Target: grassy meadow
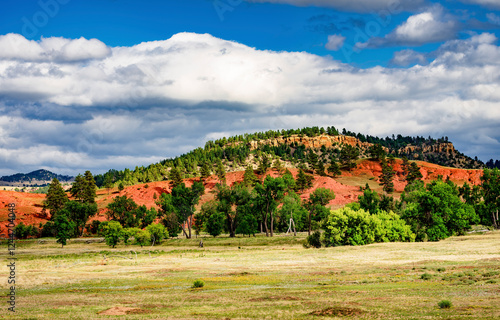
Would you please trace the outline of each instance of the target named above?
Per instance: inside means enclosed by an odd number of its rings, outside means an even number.
[[[81,239],[72,240],[63,248],[52,239],[40,244],[37,240],[16,241],[16,314],[7,311],[8,271],[5,266],[0,269],[1,286],[3,295],[0,318],[5,319],[348,319],[500,319],[500,231],[486,233],[450,238],[441,242],[413,243],[386,243],[355,247],[305,249],[302,245],[306,235],[245,238],[204,238],[204,248],[197,247],[199,239],[172,239],[152,248],[120,244],[115,250],[102,243],[86,243]],[[8,255],[7,246],[4,242],[0,254],[6,266]],[[452,303],[451,308],[440,308],[437,303],[446,299]],[[205,285],[200,288],[192,288],[194,280],[202,280]]]

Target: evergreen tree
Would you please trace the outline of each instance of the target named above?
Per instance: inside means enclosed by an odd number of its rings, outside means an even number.
[[[183,182],[183,176],[180,168],[176,167],[172,167],[169,174],[171,188],[175,188],[177,186],[181,185]]]
[[[65,215],[68,219],[74,223],[74,229],[72,233],[77,236],[82,236],[87,222],[89,218],[96,215],[98,209],[96,204],[91,204],[83,202],[73,201],[69,201],[65,203],[64,208],[60,210],[58,214]]]
[[[280,160],[279,158],[275,160],[272,168],[276,171],[277,171],[277,173],[281,175],[281,173],[282,173],[284,169],[283,165]]]
[[[354,147],[349,145],[345,145],[341,150],[339,158],[341,164],[341,168],[349,171],[355,168],[356,168],[356,160],[358,159],[359,155],[359,151],[358,149]]]
[[[253,187],[259,180],[257,176],[255,174],[253,169],[251,165],[248,165],[246,168],[243,179],[243,184],[246,186]]]
[[[423,177],[423,176],[416,162],[412,162],[409,167],[409,171],[406,179],[408,184],[410,184],[417,180],[420,181]]]
[[[339,166],[337,162],[336,161],[332,161],[330,165],[327,170],[329,174],[330,173],[334,177],[341,175],[341,171]]]
[[[51,211],[52,221],[55,217],[58,211],[62,209],[67,201],[69,201],[67,196],[58,179],[54,178],[50,184],[47,193],[46,198],[43,203],[43,208]]]
[[[311,188],[313,184],[312,182],[313,178],[312,176],[305,174],[305,172],[301,169],[300,169],[297,175],[296,181],[296,185],[297,191],[302,191]]]
[[[271,166],[270,160],[268,156],[265,154],[263,154],[259,163],[257,170],[259,175],[265,175],[267,171]]]
[[[394,185],[393,180],[395,172],[392,168],[392,167],[388,165],[385,159],[382,163],[382,173],[380,177],[379,176],[380,181],[380,185],[384,186],[383,187],[383,190],[387,193],[392,193],[394,190]]]
[[[219,159],[217,159],[217,161],[216,174],[221,184],[225,184],[226,182],[226,171],[224,166],[221,160]]]
[[[104,186],[107,190],[109,195],[109,193],[111,188],[113,188],[113,179],[111,175],[107,174],[106,173],[104,180]]]
[[[94,178],[91,172],[87,170],[84,174],[84,180],[85,180],[83,197],[82,201],[85,203],[93,204],[95,203],[96,193],[97,188],[96,185]]]
[[[201,176],[201,178],[204,182],[209,176],[210,178],[211,172],[212,174],[211,169],[209,163],[206,161],[204,161],[201,168],[200,172]]]

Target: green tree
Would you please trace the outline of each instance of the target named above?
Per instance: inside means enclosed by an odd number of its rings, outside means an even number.
[[[248,165],[246,168],[243,179],[243,184],[246,186],[252,187],[256,185],[255,184],[259,182],[259,180],[257,176],[255,174],[253,169],[251,165]]]
[[[369,188],[368,183],[364,189],[363,195],[359,196],[358,197],[358,201],[360,205],[360,208],[370,213],[371,214],[376,214],[379,210],[379,202],[380,202],[378,194],[374,191]]]
[[[210,177],[212,173],[209,163],[206,161],[204,161],[201,168],[200,172],[201,176],[201,178],[204,182],[208,177]]]
[[[412,162],[408,167],[408,173],[406,177],[407,184],[410,184],[414,182],[415,181],[422,181],[420,180],[424,177],[423,176],[416,162]]]
[[[369,152],[371,157],[371,159],[379,161],[385,160],[386,154],[385,150],[383,149],[382,145],[378,144],[374,144],[369,148]]]
[[[183,182],[183,177],[181,169],[177,167],[172,167],[169,174],[169,179],[171,180],[170,184],[172,188],[174,188],[182,184]]]
[[[283,199],[281,208],[279,209],[278,214],[279,217],[278,228],[281,232],[286,232],[290,226],[290,219],[293,218],[293,222],[295,226],[295,231],[304,231],[307,229],[308,217],[308,213],[307,209],[303,206],[301,198],[297,194],[293,192],[289,192]]]
[[[135,227],[139,226],[139,222],[137,219],[135,214],[138,207],[134,200],[125,195],[115,197],[112,202],[107,205],[107,210],[106,214],[109,220],[117,221],[123,226],[127,228],[130,227]]]
[[[341,164],[341,168],[349,171],[355,168],[356,168],[356,160],[358,159],[359,155],[359,150],[356,148],[350,145],[345,145],[341,150],[339,158]]]
[[[150,234],[153,245],[161,243],[162,240],[169,237],[168,231],[165,228],[162,224],[161,224],[154,223],[147,226],[146,229]]]
[[[307,206],[309,212],[308,219],[308,235],[311,235],[312,227],[312,220],[319,221],[326,217],[326,216],[329,211],[326,206],[331,200],[335,199],[335,195],[333,191],[329,189],[325,188],[318,188],[311,193],[309,199]]]
[[[201,211],[204,218],[204,226],[207,233],[214,237],[216,237],[221,234],[224,228],[224,214],[217,210],[218,205],[216,201],[210,201],[202,205]]]
[[[221,160],[219,159],[217,159],[217,161],[216,174],[221,184],[225,184],[226,182],[226,171],[224,166]]]
[[[499,228],[499,213],[498,215],[500,204],[500,170],[496,168],[492,170],[490,169],[484,169],[481,179],[482,182],[481,187],[484,200],[484,210],[481,210],[485,213],[483,215],[487,220],[486,216],[491,215],[492,219],[491,218],[492,224],[495,228]]]
[[[49,188],[45,199],[43,203],[43,208],[50,210],[51,215],[51,219],[54,220],[55,216],[56,216],[58,211],[62,209],[67,201],[69,201],[67,196],[58,179],[55,177],[49,185]]]
[[[110,221],[106,224],[100,224],[102,225],[101,230],[101,234],[104,235],[106,244],[112,247],[113,248],[115,248],[118,243],[123,236],[123,228],[121,224],[117,221]]]
[[[91,172],[87,170],[83,175],[85,176],[77,175],[70,191],[72,196],[76,199],[82,202],[91,204],[95,204],[96,192],[97,189],[94,178]]]
[[[382,185],[383,189],[386,193],[390,193],[394,192],[394,185],[393,180],[395,173],[395,172],[390,165],[389,166],[385,160],[383,161],[382,162],[382,173],[379,177],[380,181],[380,185]]]
[[[118,191],[120,192],[124,190],[124,186],[123,182],[120,182],[118,185]]]
[[[425,187],[422,182],[415,182],[407,187],[402,195],[402,199],[405,204],[405,208],[402,213],[402,218],[412,227],[412,231],[416,234],[417,240],[423,240],[438,241],[446,238],[452,235],[463,235],[478,218],[472,206],[462,202],[457,187],[450,182],[434,181]]]
[[[271,167],[271,164],[269,156],[265,154],[262,154],[257,170],[258,174],[263,175],[265,175],[270,167]]]
[[[114,185],[112,176],[110,174],[106,174],[104,178],[104,186],[107,190],[108,194],[110,193],[110,189],[112,189]]]
[[[327,170],[333,177],[336,177],[341,175],[341,172],[340,167],[336,161],[332,161],[330,164],[330,165]]]
[[[71,238],[75,229],[75,226],[73,222],[69,220],[67,216],[63,214],[58,214],[55,219],[54,222],[56,233],[55,235],[57,240],[57,243],[61,243],[62,247],[67,244],[67,240]]]
[[[281,175],[284,169],[284,167],[282,163],[278,157],[274,162],[273,167],[272,165],[273,170],[274,170],[280,175]]]
[[[151,238],[151,234],[146,230],[142,230],[138,229],[140,230],[134,235],[135,243],[136,244],[141,246],[142,247],[150,244]]]
[[[299,169],[296,180],[296,187],[297,191],[303,191],[312,187],[313,185],[313,181],[312,183],[313,178],[312,176],[305,174],[305,172],[301,169]]]
[[[164,218],[166,222],[172,219],[172,214],[175,214],[177,219],[178,224],[187,238],[191,239],[191,233],[194,211],[195,213],[195,207],[198,203],[201,196],[204,193],[205,189],[201,182],[195,181],[191,187],[187,188],[184,183],[182,183],[172,189],[172,193],[170,194],[163,193],[157,202],[157,204],[160,208],[160,216]],[[172,233],[170,229],[167,230]],[[186,231],[185,225],[187,227]]]
[[[266,231],[266,236],[273,236],[274,222],[274,213],[280,201],[283,199],[286,188],[284,180],[280,177],[276,178],[272,178],[271,176],[267,176],[265,179],[263,184],[258,184],[255,186],[255,190],[259,199],[258,204],[259,202],[262,206],[264,214],[265,212],[264,223]],[[270,221],[270,230],[267,224],[268,218]]]
[[[83,233],[88,220],[90,218],[96,215],[98,210],[97,205],[89,203],[74,201],[69,201],[65,203],[65,207],[58,212],[64,215],[69,218],[68,219],[74,223],[74,228],[73,233],[77,236],[83,236]]]

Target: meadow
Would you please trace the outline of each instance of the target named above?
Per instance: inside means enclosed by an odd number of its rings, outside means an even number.
[[[102,243],[86,243],[84,238],[72,240],[63,248],[52,239],[41,243],[37,239],[16,241],[16,314],[7,311],[8,271],[6,267],[0,268],[1,287],[3,294],[0,318],[5,319],[496,319],[500,318],[500,231],[449,238],[439,242],[405,243],[385,243],[354,247],[350,246],[315,249],[307,249],[301,246],[307,234],[300,234],[296,237],[283,235],[268,238],[264,236],[229,238],[225,237],[215,238],[203,237],[204,248],[197,247],[200,239],[170,239],[154,247],[143,247],[121,244],[114,250]],[[8,251],[4,241],[0,255],[3,261],[7,261]],[[442,300],[451,301],[451,308],[442,308],[437,305]],[[193,289],[193,283],[200,279],[205,286]]]

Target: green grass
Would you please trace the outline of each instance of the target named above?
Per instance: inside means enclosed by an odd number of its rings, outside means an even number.
[[[500,315],[500,253],[494,243],[500,242],[500,232],[449,238],[440,242],[418,243],[384,243],[365,246],[306,249],[301,246],[307,234],[300,234],[297,238],[280,235],[275,237],[203,238],[204,248],[197,247],[199,239],[172,239],[152,248],[120,244],[115,250],[102,243],[71,242],[62,249],[54,242],[39,244],[36,240],[22,241],[22,246],[16,250],[16,304],[16,316],[2,312],[3,317],[9,319],[240,319],[331,319],[336,318],[377,319],[497,319]],[[453,308],[440,308],[437,303],[445,298],[453,303]],[[205,284],[202,289],[191,288],[197,279]],[[7,268],[1,268],[0,278],[7,279]],[[6,262],[7,254],[6,246],[0,255]],[[2,280],[1,289],[7,292],[7,282]],[[424,273],[430,275],[427,280],[420,279]]]

